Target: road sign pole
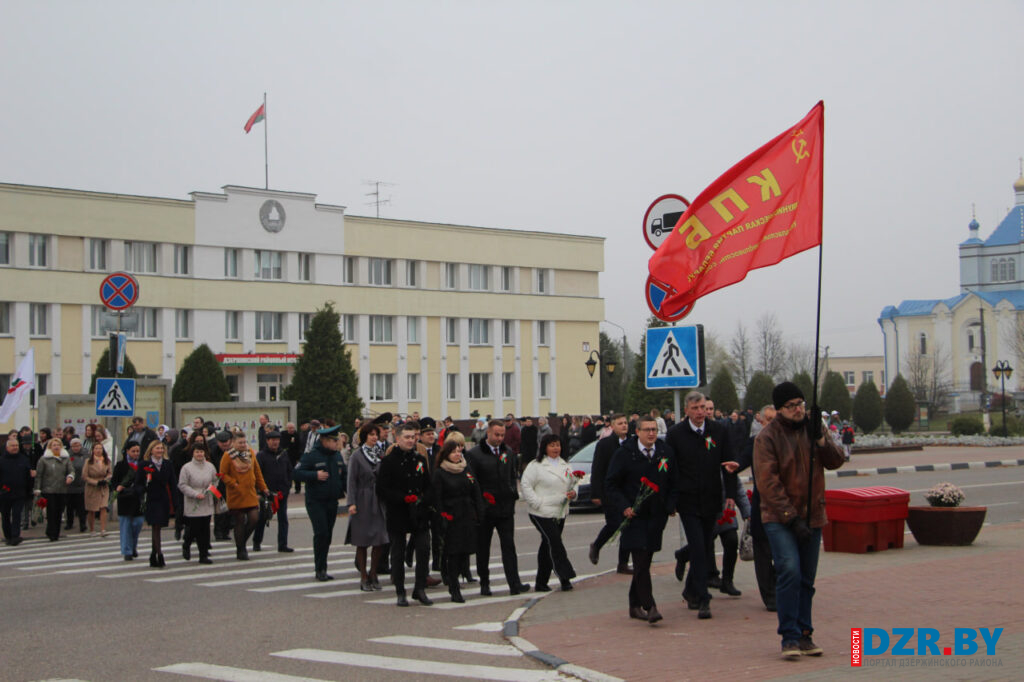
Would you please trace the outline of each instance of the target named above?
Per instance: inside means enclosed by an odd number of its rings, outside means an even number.
[[[675,388],[673,392],[674,402],[674,414],[676,422],[680,422],[682,414],[680,410],[681,390]]]

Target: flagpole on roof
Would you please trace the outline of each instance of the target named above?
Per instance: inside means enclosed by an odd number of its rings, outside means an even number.
[[[267,132],[268,122],[266,104],[266,92],[264,92],[263,110],[265,139],[265,189],[269,190],[269,176],[268,153],[268,134]]]

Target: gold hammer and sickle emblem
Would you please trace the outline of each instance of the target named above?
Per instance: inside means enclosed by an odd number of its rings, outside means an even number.
[[[809,158],[810,156],[809,152],[805,152],[807,144],[805,139],[798,140],[793,140],[791,144],[791,148],[796,158],[795,163],[799,163],[801,159]]]

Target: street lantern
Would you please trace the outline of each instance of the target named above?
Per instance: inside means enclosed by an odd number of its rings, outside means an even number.
[[[588,359],[585,363],[585,365],[590,376],[593,377],[596,368],[598,363],[594,358],[595,354],[600,360],[601,356],[598,350],[592,350]],[[609,374],[613,374],[618,364],[610,360],[605,363],[605,371]]]
[[[992,370],[994,375],[1001,383],[1001,393],[1003,436],[1008,435],[1006,420],[1006,403],[1005,380],[1011,377],[1013,369],[1006,360],[1001,360],[996,362]]]

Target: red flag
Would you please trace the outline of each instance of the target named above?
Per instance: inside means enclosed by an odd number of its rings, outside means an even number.
[[[249,118],[245,124],[244,129],[247,134],[249,133],[254,124],[264,120],[265,116],[265,104],[262,104]]]
[[[824,131],[824,104],[820,101],[805,118],[764,145],[735,165],[702,192],[682,215],[674,230],[649,260],[651,280],[664,284],[668,294],[655,314],[660,318],[669,311],[678,311],[708,293],[742,280],[750,270],[769,266],[821,243],[822,180]]]

